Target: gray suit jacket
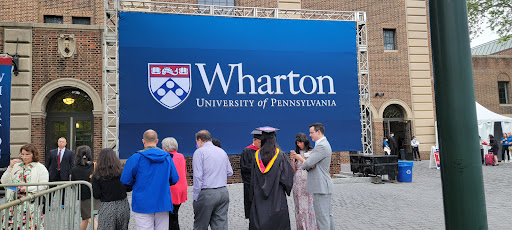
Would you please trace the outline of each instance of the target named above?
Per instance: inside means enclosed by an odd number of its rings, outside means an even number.
[[[331,161],[332,150],[330,145],[326,138],[316,144],[309,158],[303,163],[302,168],[308,170],[308,174],[307,178],[306,187],[307,192],[311,193],[324,194],[332,194],[333,189],[332,180],[330,176],[329,170]],[[316,164],[316,168],[311,168],[311,167]]]

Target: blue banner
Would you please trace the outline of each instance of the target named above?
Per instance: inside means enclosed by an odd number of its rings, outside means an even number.
[[[190,157],[196,149],[195,133],[202,129],[209,130],[213,138],[221,140],[223,149],[229,154],[240,154],[243,148],[252,143],[251,131],[256,127],[271,126],[281,129],[277,134],[279,146],[286,152],[294,148],[295,137],[300,131],[309,135],[309,125],[315,122],[322,122],[326,128],[326,135],[335,151],[362,151],[360,121],[355,22],[269,19],[237,18],[121,12],[119,23],[119,96],[120,100],[119,135],[120,158],[127,158],[136,151],[143,148],[141,140],[143,132],[150,128],[158,132],[160,141],[169,136],[177,138],[180,152]]]
[[[11,81],[12,61],[12,57],[0,57],[0,167],[8,167],[10,163],[10,117],[11,95]]]

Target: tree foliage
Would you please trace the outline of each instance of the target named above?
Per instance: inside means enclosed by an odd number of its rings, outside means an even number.
[[[468,16],[469,26],[471,38],[475,38],[482,34],[483,30],[482,26],[488,23],[491,30],[496,33],[500,36],[502,41],[512,39],[512,0],[467,0],[468,12]]]

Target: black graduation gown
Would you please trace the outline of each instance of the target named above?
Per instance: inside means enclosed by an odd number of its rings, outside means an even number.
[[[257,148],[252,145],[251,145],[243,149],[241,154],[241,158],[240,163],[241,173],[244,186],[244,204],[245,218],[248,220],[251,207],[251,200],[249,196],[250,190],[251,174],[255,155],[256,149]]]
[[[253,168],[251,176],[251,188],[252,204],[250,214],[250,224],[249,229],[254,230],[286,230],[291,229],[286,195],[290,195],[293,184],[293,178],[294,172],[288,158],[285,153],[280,152],[269,171],[266,173],[262,173],[259,168],[257,163],[253,163]]]

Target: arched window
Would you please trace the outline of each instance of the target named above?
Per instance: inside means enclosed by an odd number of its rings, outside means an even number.
[[[383,118],[404,118],[404,113],[402,107],[398,105],[394,104],[387,106],[383,113]]]
[[[82,145],[86,145],[93,149],[94,119],[92,114],[93,108],[93,103],[91,98],[82,90],[74,88],[66,88],[54,94],[49,100],[46,107],[47,114],[46,121],[46,150],[48,151],[57,147],[57,140],[61,137],[66,138],[67,142],[66,148],[73,150]]]
[[[67,89],[69,90],[64,90],[57,93],[50,99],[47,105],[47,113],[58,112],[91,112],[93,109],[93,104],[91,99],[86,93],[81,90],[77,89]]]

